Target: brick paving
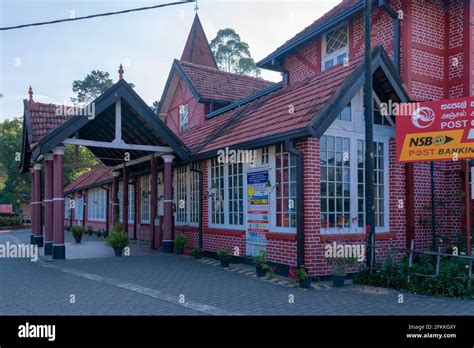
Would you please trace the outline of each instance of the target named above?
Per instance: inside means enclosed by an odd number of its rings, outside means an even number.
[[[474,315],[474,301],[404,294],[404,304],[398,304],[398,291],[351,285],[335,290],[326,283],[316,283],[315,289],[307,290],[293,288],[286,279],[278,278],[271,280],[256,279],[249,267],[235,265],[228,270],[220,267],[214,259],[195,260],[191,257],[157,253],[143,256],[99,258],[58,261],[47,261],[41,258],[37,263],[24,259],[0,259],[0,315],[240,315]],[[0,232],[0,244],[29,240],[29,231]],[[70,303],[71,295],[75,295],[75,303]]]

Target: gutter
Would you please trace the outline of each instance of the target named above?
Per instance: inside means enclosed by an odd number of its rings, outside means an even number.
[[[303,156],[302,152],[295,148],[292,142],[286,140],[284,144],[286,151],[292,155],[296,157],[296,204],[297,230],[296,234],[297,252],[297,266],[298,268],[304,265],[305,260],[304,249],[304,201],[303,172]]]
[[[190,166],[190,171],[198,173],[199,177],[199,201],[198,199],[199,205],[198,209],[199,213],[199,218],[198,237],[198,244],[201,249],[203,245],[203,206],[202,202],[203,196],[203,171],[199,169],[193,168],[194,161]]]

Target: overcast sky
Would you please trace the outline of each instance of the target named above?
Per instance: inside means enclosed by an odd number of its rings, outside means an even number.
[[[0,120],[23,115],[22,100],[26,98],[29,85],[33,87],[35,101],[68,104],[73,94],[71,88],[73,80],[82,79],[93,69],[108,71],[115,82],[118,77],[117,69],[120,63],[124,64],[126,80],[135,84],[137,92],[149,105],[160,97],[174,57],[180,58],[194,15],[194,3],[101,18],[0,32],[0,94]],[[252,55],[257,62],[340,2],[342,0],[199,0],[199,14],[209,42],[220,28],[234,28],[250,46]],[[122,0],[109,1],[87,0],[78,1],[60,0],[0,0],[0,27],[65,18],[71,15],[80,16],[152,5],[169,2],[173,0],[142,0],[138,1]],[[275,81],[280,78],[278,74],[264,71],[262,77]]]

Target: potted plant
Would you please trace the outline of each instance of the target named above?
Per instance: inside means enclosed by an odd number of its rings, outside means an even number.
[[[100,230],[96,232],[96,236],[99,238],[102,237],[102,231]]]
[[[230,253],[226,250],[221,250],[218,252],[218,256],[220,259],[222,268],[223,267],[229,267],[230,262],[232,257]]]
[[[303,288],[309,288],[311,287],[312,277],[308,275],[307,269],[302,265],[298,268],[290,267],[289,272],[289,276],[290,276],[292,280],[299,282],[300,287]]]
[[[107,237],[106,241],[107,245],[108,245],[113,248],[116,256],[122,256],[123,251],[125,247],[129,246],[129,235],[122,231],[121,225],[116,225],[113,229],[109,236]]]
[[[203,250],[202,248],[198,246],[199,247],[197,247],[193,249],[192,250],[192,255],[193,255],[195,259],[201,259],[202,257]]]
[[[357,263],[357,259],[354,257],[327,257],[326,260],[328,264],[333,266],[332,277],[333,287],[343,287],[346,276],[346,268],[354,265]]]
[[[261,250],[259,254],[259,255],[254,258],[253,262],[256,268],[256,273],[257,277],[263,277],[269,269],[269,266],[267,260],[267,255],[266,251],[262,250]]]
[[[184,247],[187,241],[187,238],[183,235],[185,234],[182,234],[175,238],[174,243],[175,250],[177,255],[183,255],[184,249]]]
[[[84,228],[83,230],[82,226],[72,226],[71,228],[71,232],[76,242],[76,243],[80,243],[84,234]]]
[[[90,236],[92,236],[94,232],[93,228],[90,224],[88,227],[87,225],[86,233]]]

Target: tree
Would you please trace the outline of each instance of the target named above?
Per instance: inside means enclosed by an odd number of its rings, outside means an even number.
[[[71,101],[77,104],[83,104],[92,102],[95,99],[102,94],[108,89],[113,86],[113,82],[111,78],[109,73],[98,70],[93,70],[82,80],[77,80],[73,81],[72,88],[73,92],[77,94],[77,98],[71,98]]]
[[[82,80],[77,80],[73,81],[72,88],[73,92],[77,94],[76,98],[71,98],[71,101],[76,104],[86,104],[91,102],[101,95],[108,89],[114,85],[113,81],[110,77],[110,73],[97,70],[93,70]],[[132,88],[136,86],[132,83],[129,83]]]
[[[256,67],[255,62],[251,56],[249,46],[246,42],[241,41],[240,37],[232,28],[220,29],[215,38],[211,41],[210,46],[219,68],[225,71],[230,72],[247,75],[260,76],[260,70]]]
[[[15,210],[18,209],[20,201],[25,200],[29,200],[31,191],[31,176],[27,174],[21,176],[19,172],[20,156],[22,140],[22,118],[14,118],[11,120],[6,120],[0,123],[0,203],[12,203]]]
[[[149,107],[155,112],[158,116],[159,110],[160,101],[158,100],[154,101],[153,104]]]

